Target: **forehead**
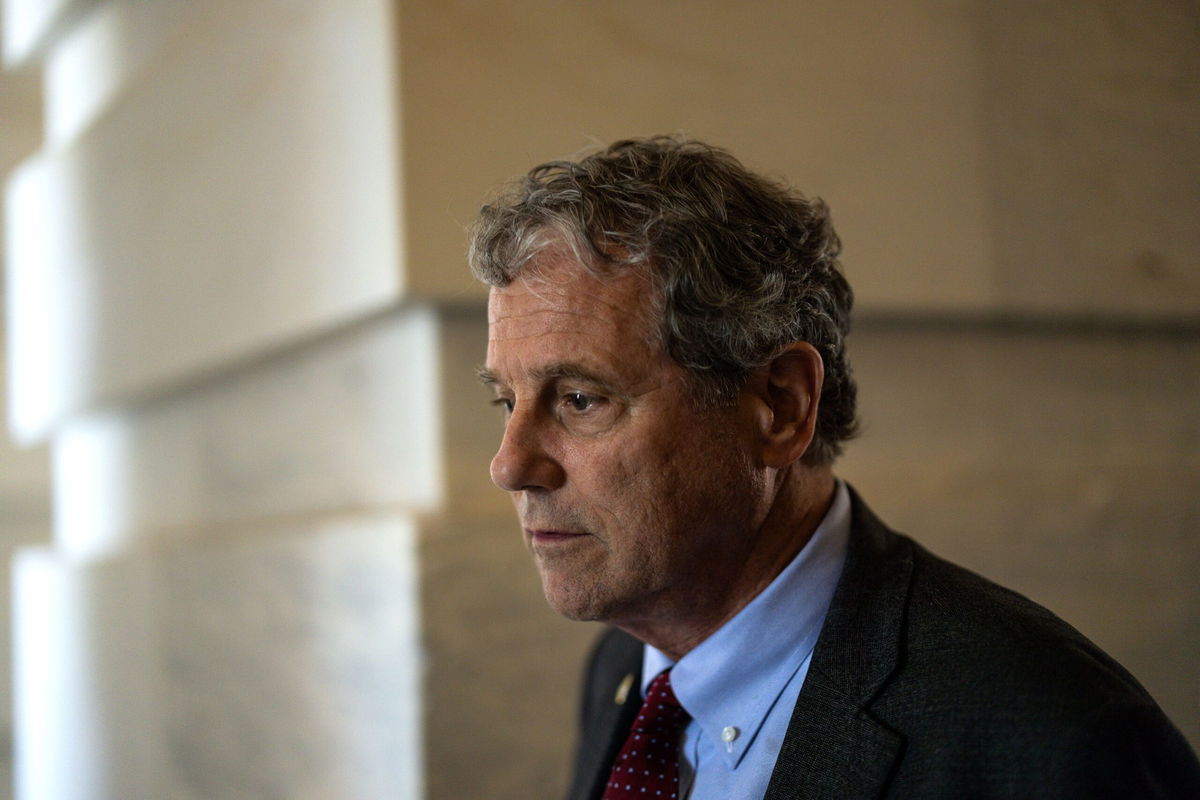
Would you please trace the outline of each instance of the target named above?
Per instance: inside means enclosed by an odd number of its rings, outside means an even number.
[[[656,296],[647,277],[638,270],[625,270],[614,276],[596,276],[568,256],[546,255],[530,264],[510,285],[491,289],[488,307],[489,324],[488,367],[510,368],[504,361],[516,360],[525,363],[556,360],[576,361],[589,366],[611,365],[619,368],[622,362],[645,361],[663,356],[656,326]]]

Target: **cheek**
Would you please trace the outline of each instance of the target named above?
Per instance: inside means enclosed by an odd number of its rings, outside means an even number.
[[[670,494],[669,483],[670,459],[648,452],[644,444],[624,438],[619,441],[605,442],[603,446],[580,447],[571,455],[576,468],[568,474],[574,478],[573,499],[589,508],[612,535],[639,537],[658,514],[662,513],[664,496]]]
[[[627,519],[638,516],[647,503],[654,499],[650,477],[652,470],[646,468],[645,462],[640,462],[636,453],[618,452],[603,461],[594,474],[594,486],[599,500],[603,503],[610,516]]]
[[[745,445],[728,426],[712,425],[699,429],[693,429],[688,436],[679,438],[659,469],[666,488],[664,503],[673,509],[674,515],[680,522],[696,530],[742,524],[740,510],[745,510],[754,503],[758,493],[755,485],[760,479]]]

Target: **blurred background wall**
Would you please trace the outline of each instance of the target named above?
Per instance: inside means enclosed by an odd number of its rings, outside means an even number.
[[[832,205],[859,308],[850,350],[859,377],[864,433],[839,467],[885,519],[937,550],[1050,606],[1130,666],[1196,745],[1200,738],[1200,414],[1200,8],[1184,0],[690,2],[423,0],[4,0],[0,165],[7,173],[4,245],[8,435],[0,450],[0,553],[12,552],[13,660],[0,659],[0,679],[13,674],[12,715],[0,710],[0,744],[12,730],[17,798],[519,798],[559,796],[573,733],[577,672],[595,627],[562,621],[546,610],[505,497],[488,483],[486,467],[500,430],[472,376],[485,344],[484,294],[464,269],[464,227],[485,195],[535,163],[624,136],[680,131],[715,143]]]
[[[0,426],[0,559],[3,565],[0,569],[0,798],[12,797],[12,726],[11,591],[9,563],[15,548],[22,545],[48,542],[50,538],[51,487],[48,447],[43,443],[18,449],[7,434],[7,426]],[[0,174],[6,174],[19,160],[35,151],[41,139],[40,84],[32,70],[19,73],[0,71]],[[6,327],[0,323],[0,364],[7,366]],[[7,385],[7,369],[0,369],[0,385]],[[0,280],[0,303],[6,295],[4,282]],[[0,271],[4,268],[3,248],[0,248]],[[3,28],[3,18],[0,14],[0,32]]]

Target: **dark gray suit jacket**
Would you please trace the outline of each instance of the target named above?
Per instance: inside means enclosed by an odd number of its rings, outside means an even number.
[[[846,564],[790,722],[765,800],[804,798],[1121,798],[1200,798],[1200,765],[1187,743],[1137,681],[1118,664],[1071,627],[1037,604],[934,556],[908,538],[891,531],[852,493],[852,530]],[[582,728],[569,800],[599,800],[611,764],[641,703],[636,689],[622,706],[613,701],[618,686],[627,675],[640,676],[642,645],[615,629],[602,636],[589,664],[583,695]]]

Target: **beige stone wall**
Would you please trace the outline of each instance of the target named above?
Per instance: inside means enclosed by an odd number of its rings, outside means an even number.
[[[972,17],[979,68],[977,90],[979,101],[996,306],[1051,315],[1111,315],[1196,321],[1200,315],[1200,227],[1189,222],[1200,216],[1200,192],[1197,188],[1197,133],[1200,129],[1200,36],[1194,4],[1175,2],[1102,2],[974,3]]]
[[[709,139],[832,204],[863,316],[851,342],[867,426],[841,468],[884,517],[940,552],[1045,602],[1130,665],[1197,744],[1200,713],[1194,670],[1200,626],[1196,402],[1200,289],[1196,242],[1200,48],[1182,4],[1138,3],[834,2],[520,2],[211,0],[188,2],[6,0],[5,58],[26,87],[41,74],[48,96],[40,149],[32,121],[7,190],[8,316],[11,430],[42,450],[0,450],[0,526],[46,504],[47,451],[54,452],[54,543],[16,560],[18,795],[23,798],[410,797],[553,798],[565,783],[579,665],[595,628],[561,620],[546,609],[506,500],[486,479],[499,426],[472,374],[484,351],[483,291],[466,276],[462,229],[485,194],[534,163],[621,136],[680,130]]]
[[[974,36],[977,19],[967,2],[809,2],[801,4],[674,0],[649,4],[628,0],[598,4],[563,4],[548,0],[473,3],[420,0],[399,4],[400,92],[404,99],[404,169],[410,227],[424,234],[408,242],[411,263],[449,265],[461,258],[461,225],[471,218],[482,194],[541,160],[572,153],[587,145],[628,136],[680,131],[727,146],[750,164],[790,180],[833,204],[841,227],[856,251],[857,282],[867,305],[907,308],[982,308],[994,301],[984,168],[985,158]],[[415,289],[443,296],[480,295],[460,270],[441,268],[414,276]],[[894,266],[902,264],[908,279],[894,280]]]
[[[408,242],[411,263],[440,266],[413,276],[415,289],[453,298],[473,289],[460,271],[448,268],[461,254],[461,225],[471,218],[481,193],[541,160],[625,136],[679,131],[724,144],[748,162],[829,201],[848,247],[848,265],[864,310],[929,312],[1027,312],[1196,317],[1200,302],[1198,251],[1195,135],[1200,119],[1196,96],[1200,40],[1187,4],[1101,2],[1003,3],[939,0],[900,4],[861,0],[780,5],[769,1],[564,4],[548,1],[473,3],[420,0],[399,5],[400,92],[404,100],[404,174],[411,228],[423,233]]]

